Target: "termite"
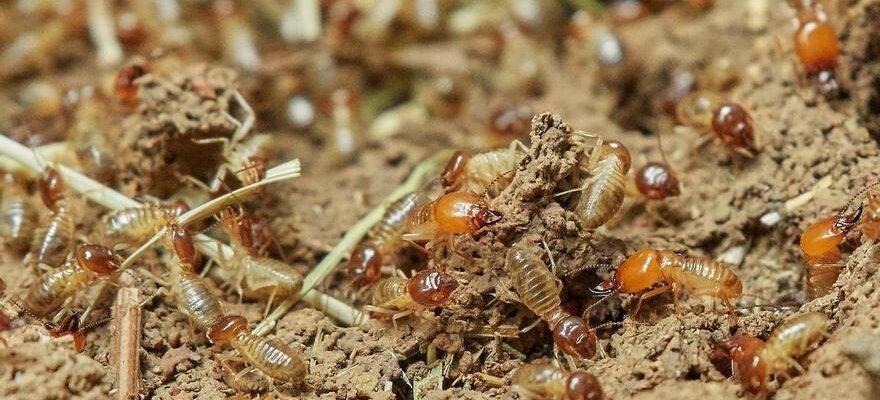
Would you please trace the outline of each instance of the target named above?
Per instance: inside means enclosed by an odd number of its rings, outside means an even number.
[[[218,346],[229,344],[250,364],[266,375],[275,380],[297,384],[302,382],[308,370],[308,365],[301,350],[285,345],[277,340],[253,335],[247,329],[248,322],[244,317],[237,315],[224,315],[217,320],[207,332],[207,337],[212,344]]]
[[[523,304],[549,325],[553,333],[554,343],[566,353],[581,358],[591,358],[597,350],[597,339],[595,333],[586,321],[565,311],[561,306],[560,294],[561,290],[555,277],[539,257],[521,245],[516,244],[506,253],[506,266],[513,279],[515,289]]]
[[[445,303],[450,297],[452,293],[458,286],[458,282],[450,274],[437,270],[428,269],[418,272],[410,278],[396,277],[391,277],[380,280],[373,286],[372,303],[365,308],[369,311],[384,314],[391,314],[393,321],[411,314],[416,311],[439,306]]]
[[[230,242],[234,253],[232,258],[224,261],[228,267],[235,271],[234,286],[240,296],[245,295],[268,300],[266,311],[268,311],[275,297],[285,297],[293,295],[299,291],[303,283],[303,277],[301,273],[286,263],[270,258],[258,256],[253,241],[253,231],[250,217],[242,211],[237,213],[231,207],[221,211],[218,216],[222,227],[230,238]]]
[[[584,229],[594,229],[600,227],[614,216],[622,204],[625,194],[625,177],[631,165],[630,153],[622,143],[615,141],[609,141],[601,144],[593,151],[586,166],[589,173],[580,190],[580,194],[574,210],[580,218]]]
[[[792,366],[804,371],[795,359],[809,350],[810,346],[827,333],[828,319],[822,312],[809,312],[791,318],[774,329],[765,342],[758,338],[744,335],[733,336],[720,343],[721,347],[729,352],[732,363],[735,367],[735,372],[747,390],[754,394],[764,393],[771,375],[784,373]]]
[[[37,184],[38,191],[43,202],[52,212],[48,221],[37,228],[31,248],[36,263],[56,266],[63,263],[75,241],[75,228],[73,202],[66,193],[63,180],[55,167],[47,166]]]
[[[108,277],[119,269],[120,261],[118,255],[111,249],[104,246],[93,244],[79,245],[71,258],[58,268],[49,271],[42,276],[35,285],[28,290],[22,303],[25,310],[38,317],[43,317],[56,310],[69,298],[82,289],[88,286],[100,278]]]
[[[478,194],[485,193],[491,196],[496,194],[513,180],[511,173],[516,167],[523,155],[521,142],[513,141],[507,149],[498,149],[472,154],[461,150],[454,152],[441,175],[441,184],[447,192],[461,191]]]
[[[401,236],[404,240],[413,241],[437,241],[447,239],[450,249],[452,248],[452,239],[455,234],[462,234],[473,233],[485,227],[499,222],[503,217],[500,212],[490,207],[488,203],[479,195],[459,191],[455,191],[441,196],[435,200],[421,204],[411,212],[407,221],[406,233]]]
[[[728,264],[707,258],[677,254],[672,251],[644,248],[627,258],[615,271],[611,278],[591,289],[594,294],[605,296],[613,292],[626,293],[638,293],[657,284],[662,285],[640,295],[633,314],[637,313],[643,300],[672,290],[675,298],[675,314],[680,314],[678,299],[679,292],[683,291],[695,295],[711,296],[719,299],[729,310],[731,317],[735,322],[736,316],[729,300],[740,296],[742,292],[742,283]]]
[[[135,81],[149,72],[150,67],[146,60],[138,58],[131,61],[122,67],[118,73],[114,83],[114,92],[116,96],[123,104],[130,105],[136,105],[138,101],[138,88]]]
[[[489,143],[490,147],[495,147],[507,145],[513,140],[521,139],[529,133],[531,119],[535,114],[532,108],[524,104],[500,104],[490,113],[488,123],[490,136],[489,137]]]
[[[195,246],[191,235],[183,228],[173,223],[168,225],[168,235],[166,242],[176,257],[176,264],[172,271],[171,294],[176,300],[179,310],[187,316],[201,330],[208,331],[223,314],[223,309],[219,300],[212,290],[198,274],[196,266],[197,259]]]
[[[189,210],[188,205],[180,199],[168,206],[163,206],[152,204],[114,210],[104,215],[96,227],[95,235],[102,243],[127,246],[135,245],[147,239],[172,220]]]
[[[678,103],[676,114],[679,122],[700,131],[710,131],[731,149],[747,156],[754,156],[759,150],[756,140],[754,125],[750,113],[738,103],[720,101],[717,96],[704,92],[696,92],[687,96]]]
[[[808,77],[816,79],[819,92],[824,96],[831,99],[839,97],[843,90],[839,79],[835,70],[838,64],[840,44],[835,31],[828,21],[827,16],[815,0],[790,0],[789,2],[798,14],[795,20],[796,28],[793,36],[796,53]]]
[[[523,365],[514,372],[511,381],[514,388],[526,398],[540,400],[598,400],[605,399],[600,383],[594,375],[584,371],[566,371],[549,363],[536,362]]]
[[[348,275],[357,286],[365,286],[375,281],[379,276],[384,260],[397,249],[402,242],[399,237],[405,232],[409,215],[427,199],[419,192],[411,192],[392,203],[387,207],[381,219],[369,232],[366,240],[362,241],[352,252],[347,265]]]
[[[18,182],[12,174],[7,173],[4,178],[4,184],[0,192],[1,197],[0,202],[0,235],[3,239],[4,244],[16,253],[20,253],[27,250],[36,226],[37,214],[24,187]]]
[[[842,212],[825,217],[809,225],[803,232],[800,238],[800,246],[804,256],[807,267],[804,287],[807,296],[811,299],[823,296],[828,293],[842,270],[842,257],[838,245],[843,242],[846,236],[859,222],[864,212],[864,204],[859,206],[853,213],[846,215],[844,211],[850,207],[848,203]],[[875,183],[856,195],[853,199],[872,186],[877,185]]]
[[[670,197],[678,196],[681,193],[678,179],[675,173],[666,163],[656,162],[649,162],[637,171],[635,178],[636,187],[642,195],[651,200],[661,200]]]

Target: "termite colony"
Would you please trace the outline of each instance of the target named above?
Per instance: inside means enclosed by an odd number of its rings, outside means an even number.
[[[424,398],[427,393],[468,398],[494,391],[500,398],[569,399],[625,398],[658,385],[659,379],[712,381],[747,396],[769,396],[791,379],[813,379],[810,356],[847,316],[835,307],[846,292],[840,277],[866,256],[857,247],[880,239],[880,190],[872,184],[851,191],[852,200],[818,214],[795,210],[822,194],[821,186],[786,201],[771,181],[733,182],[784,161],[779,148],[791,143],[748,91],[760,89],[765,72],[733,50],[670,59],[668,41],[690,47],[701,38],[664,36],[658,52],[632,38],[668,29],[671,22],[711,19],[735,6],[700,0],[618,0],[609,2],[388,0],[152,1],[74,0],[70,2],[21,1],[0,10],[0,82],[15,92],[14,100],[0,98],[0,131],[26,147],[0,147],[0,236],[5,252],[0,279],[0,373],[16,348],[63,337],[78,356],[117,364],[120,326],[112,295],[125,288],[142,291],[143,341],[133,354],[144,368],[132,389],[95,382],[99,396],[150,397],[248,395]],[[827,6],[819,1],[794,0],[769,6],[750,1],[748,16],[779,6],[795,17],[791,54],[773,55],[798,61],[787,88],[811,79],[822,96],[788,103],[845,102],[847,65],[839,63],[842,45]],[[779,212],[742,217],[714,212],[717,208],[746,209],[759,200]],[[729,40],[771,47],[756,38],[772,29],[744,28]],[[303,157],[304,177],[277,190],[269,184],[300,175],[292,156]],[[797,251],[805,268],[774,268]],[[758,285],[764,266],[773,266],[774,288]],[[737,27],[760,23],[736,17],[720,25]],[[732,368],[711,367],[710,352]],[[799,243],[782,226],[799,229]],[[432,147],[450,148],[429,158]],[[752,251],[771,242],[774,251]],[[415,166],[409,179],[397,173]]]

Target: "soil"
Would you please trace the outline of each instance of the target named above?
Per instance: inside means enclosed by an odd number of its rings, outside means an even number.
[[[536,317],[521,306],[503,262],[508,248],[517,243],[551,255],[562,284],[564,307],[580,314],[586,309],[599,337],[600,354],[578,365],[597,376],[608,399],[729,399],[747,397],[714,343],[738,332],[765,338],[777,324],[801,312],[821,311],[831,319],[829,336],[798,360],[805,370],[772,380],[769,398],[834,398],[871,399],[880,396],[880,298],[877,243],[855,234],[842,247],[847,263],[829,295],[808,301],[802,287],[804,264],[797,240],[806,224],[840,209],[865,185],[878,179],[880,126],[880,0],[853,0],[827,5],[842,43],[839,72],[849,96],[832,102],[818,95],[793,56],[790,22],[794,12],[783,1],[718,1],[704,12],[673,3],[642,20],[616,28],[626,46],[627,65],[609,71],[596,62],[583,43],[561,49],[560,33],[548,28],[512,39],[526,51],[496,58],[493,34],[393,45],[338,46],[340,80],[368,93],[354,128],[361,133],[379,111],[418,91],[407,86],[433,76],[466,71],[467,94],[457,116],[409,120],[389,137],[360,135],[355,157],[339,158],[326,131],[332,120],[312,72],[326,55],[320,46],[271,45],[262,29],[264,70],[236,69],[212,40],[171,47],[151,60],[152,72],[139,80],[139,105],[134,109],[114,102],[108,87],[116,72],[95,67],[94,50],[81,19],[67,19],[70,46],[48,46],[42,61],[0,61],[0,130],[23,143],[37,145],[64,138],[72,111],[65,107],[58,117],[39,115],[21,102],[17,92],[37,78],[70,90],[86,83],[96,86],[113,173],[105,181],[126,194],[143,198],[203,200],[209,195],[185,176],[207,183],[221,164],[223,147],[219,142],[197,143],[192,139],[232,138],[244,111],[233,99],[236,90],[256,109],[256,124],[251,134],[269,132],[268,165],[299,157],[304,175],[276,186],[247,206],[270,229],[279,248],[270,250],[305,274],[318,263],[353,225],[399,185],[419,162],[443,148],[485,149],[493,140],[485,122],[496,105],[513,102],[535,110],[528,135],[519,137],[528,148],[504,190],[490,204],[505,216],[499,223],[454,239],[455,253],[439,245],[434,258],[462,282],[446,305],[396,321],[375,318],[363,327],[344,327],[314,308],[300,303],[280,321],[270,336],[303,350],[310,367],[304,383],[271,385],[255,373],[234,379],[243,366],[232,350],[212,347],[153,281],[139,274],[126,282],[153,296],[144,306],[141,397],[163,399],[267,396],[312,399],[504,399],[517,397],[509,382],[513,371],[527,361],[555,359],[552,338],[545,324],[520,334]],[[87,349],[76,354],[68,337],[52,340],[40,323],[20,315],[0,338],[0,394],[5,398],[105,398],[113,395],[116,370],[109,366],[110,326],[101,325],[87,331]],[[609,276],[611,268],[583,268],[602,263],[616,264],[646,245],[728,261],[743,284],[743,295],[734,302],[739,319],[735,325],[719,302],[706,297],[684,296],[682,316],[673,314],[671,294],[645,301],[638,315],[630,315],[634,297],[617,294],[596,306],[587,289]],[[593,232],[582,229],[572,207],[574,196],[553,196],[578,185],[583,177],[578,164],[588,156],[572,135],[579,130],[627,145],[634,169],[661,158],[656,135],[661,132],[666,156],[682,183],[681,196],[648,202],[630,187],[622,208],[611,221]],[[739,83],[722,94],[751,112],[761,152],[745,158],[695,129],[676,126],[658,108],[658,99],[675,71],[697,71],[723,55],[738,65]],[[19,297],[37,281],[32,268],[24,268],[23,256],[7,250],[0,259],[0,272],[10,297]],[[286,100],[277,93],[305,93],[315,99],[316,123],[307,129],[292,127],[286,117]],[[360,308],[370,301],[369,293],[353,289],[342,265],[318,286],[325,293]],[[231,313],[239,313],[254,323],[263,317],[264,303],[240,301],[223,282],[211,282]],[[199,16],[195,5],[187,14],[194,36],[216,34],[225,21]],[[171,257],[159,249],[147,253],[136,266],[163,277]],[[414,249],[403,249],[393,259],[405,273],[424,268],[427,260]],[[533,62],[539,78],[530,80],[499,66],[508,58]],[[78,232],[87,237],[102,209],[91,204],[81,215]],[[21,32],[38,29],[42,17],[31,14],[15,23]],[[126,45],[126,56],[149,55],[149,45]],[[7,44],[17,33],[0,26],[0,39]],[[18,11],[0,10],[0,19],[13,19]],[[109,316],[109,305],[101,306],[94,318]],[[568,5],[550,8],[570,16]]]

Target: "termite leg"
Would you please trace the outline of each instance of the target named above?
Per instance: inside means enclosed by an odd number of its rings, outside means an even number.
[[[634,318],[638,312],[643,301],[650,298],[664,293],[674,288],[672,285],[664,285],[644,293],[639,296],[635,310],[631,314]]]
[[[734,325],[738,325],[738,319],[736,315],[734,307],[733,307],[728,298],[725,297],[720,299],[722,302],[728,310],[729,314]]]
[[[534,322],[523,328],[519,330],[519,334],[523,334],[533,329],[540,324],[543,320],[539,318],[534,321]]]

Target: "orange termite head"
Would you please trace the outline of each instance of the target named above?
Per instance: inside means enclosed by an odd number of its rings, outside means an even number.
[[[849,216],[838,214],[826,217],[814,223],[805,229],[800,239],[800,246],[805,255],[809,257],[820,257],[825,254],[836,249],[839,244],[843,241],[846,235],[858,222],[863,214],[864,207],[862,204]]]
[[[449,192],[456,191],[461,187],[464,171],[471,155],[467,152],[462,150],[456,150],[446,165],[441,175],[441,183],[448,193]]]
[[[37,188],[44,205],[50,209],[54,210],[57,202],[63,197],[65,189],[64,181],[57,169],[51,166],[45,166],[43,173],[37,182]]]
[[[449,298],[452,292],[458,287],[458,283],[452,276],[447,273],[436,270],[424,270],[415,274],[407,283],[407,292],[416,303],[425,307],[433,307],[438,306],[446,302]]]
[[[637,188],[642,195],[651,200],[661,200],[670,197],[678,196],[680,193],[680,185],[677,177],[673,170],[665,163],[653,162],[649,162],[636,173],[635,180]]]
[[[553,328],[553,334],[554,342],[566,353],[578,357],[586,359],[595,355],[597,343],[597,339],[594,332],[584,320],[575,316],[569,315],[557,323]]]
[[[657,283],[662,279],[662,275],[660,267],[660,256],[659,251],[649,248],[643,248],[629,257],[619,266],[610,279],[589,290],[594,294],[602,296],[606,296],[614,292],[629,293],[635,293],[644,290]]]
[[[755,337],[742,335],[736,335],[718,343],[718,345],[723,349],[728,352],[732,362],[736,365],[741,380],[743,384],[750,393],[757,394],[763,392],[767,386],[769,372],[765,360],[761,357],[761,353],[765,346],[765,342]]]
[[[379,276],[383,262],[383,258],[381,253],[377,247],[369,243],[363,243],[354,249],[348,263],[347,268],[348,274],[356,286],[365,286],[375,281]]]
[[[119,258],[116,252],[109,248],[102,245],[92,244],[85,244],[77,247],[75,254],[75,260],[80,267],[96,274],[104,276],[109,275],[115,272],[119,269]]]
[[[565,382],[566,388],[566,400],[601,400],[605,398],[600,384],[597,378],[592,374],[582,371],[577,371],[570,373]]]
[[[252,219],[243,212],[236,212],[233,208],[227,207],[219,213],[218,217],[224,230],[231,239],[239,243],[246,249],[252,249],[255,247],[253,241],[253,232]]]
[[[436,221],[444,232],[457,234],[466,233],[472,233],[486,226],[499,222],[503,217],[501,213],[491,208],[480,196],[463,192],[451,192],[440,197],[434,204],[434,213]]]
[[[198,254],[196,250],[192,236],[186,229],[179,225],[171,223],[168,228],[169,230],[170,242],[174,252],[182,264],[190,268],[194,271],[198,262]]]
[[[216,346],[221,346],[229,342],[240,332],[246,329],[248,322],[245,317],[238,315],[224,315],[217,320],[207,332],[206,335],[209,341]]]

